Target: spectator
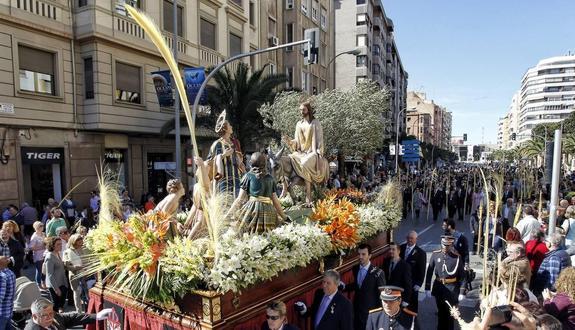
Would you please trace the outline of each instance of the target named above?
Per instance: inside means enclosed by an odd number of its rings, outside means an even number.
[[[44,259],[44,254],[46,250],[45,239],[46,239],[46,235],[43,230],[44,230],[44,225],[41,221],[36,221],[33,226],[35,231],[32,235],[30,242],[30,248],[33,252],[33,261],[36,269],[35,280],[40,288],[46,288],[45,283],[45,277],[42,273],[42,267]]]
[[[523,242],[527,242],[531,237],[531,233],[534,231],[539,231],[541,228],[541,224],[534,216],[535,211],[532,206],[526,205],[523,209],[523,213],[524,217],[518,222],[516,227],[519,231],[521,235]]]
[[[77,313],[83,313],[82,300],[82,293],[83,279],[76,276],[83,270],[82,256],[83,238],[80,234],[73,234],[68,241],[68,247],[65,251],[62,259],[66,268],[69,272],[70,288],[72,289],[74,297],[74,304]]]
[[[2,225],[2,229],[4,229],[8,232],[10,237],[15,240],[17,241],[24,247],[26,243],[26,241],[20,230],[20,226],[13,220],[6,220]]]
[[[547,288],[555,291],[555,283],[561,271],[566,268],[571,266],[571,261],[566,251],[561,248],[563,240],[562,235],[556,233],[547,238],[547,243],[549,250],[539,268],[537,274],[534,284],[534,292],[537,294],[541,294],[543,290]]]
[[[121,193],[121,198],[120,198],[122,206],[123,205],[128,205],[133,208],[134,207],[134,203],[132,198],[130,197],[129,193],[125,188]]]
[[[534,280],[540,266],[544,259],[546,254],[549,250],[547,246],[544,241],[544,233],[538,230],[532,233],[532,239],[527,242],[525,246],[526,254],[527,258],[529,259],[531,271],[533,275],[532,280]],[[532,282],[530,287],[533,287]]]
[[[566,210],[565,214],[565,218],[566,218],[563,222],[561,226],[563,229],[565,233],[565,243],[567,247],[572,246],[575,242],[575,206],[569,206]]]
[[[68,227],[68,225],[65,219],[63,219],[61,210],[57,208],[52,208],[51,211],[52,217],[48,222],[46,226],[46,234],[49,238],[50,237],[56,236],[56,229],[59,227]]]
[[[94,214],[98,214],[100,206],[100,198],[98,195],[97,191],[93,191],[91,192],[90,203],[90,207],[93,211]]]
[[[60,227],[56,229],[56,234],[62,241],[62,248],[60,253],[60,257],[63,258],[64,254],[64,252],[68,247],[68,241],[70,237],[70,235],[68,229],[65,227]]]
[[[298,328],[294,326],[287,323],[287,314],[286,305],[282,301],[274,300],[267,305],[266,312],[266,317],[267,321],[264,322],[261,327],[262,330],[298,330]]]
[[[16,276],[16,277],[20,277],[21,270],[23,266],[24,258],[24,249],[22,245],[16,240],[11,237],[8,230],[2,229],[0,232],[0,243],[2,251],[2,255],[11,258],[11,262],[9,266]]]
[[[543,292],[545,300],[543,305],[546,312],[555,317],[562,323],[563,329],[570,330],[575,330],[575,268],[565,268],[560,274],[555,284],[557,292],[557,294],[553,295],[547,290]]]
[[[512,242],[517,242],[522,241],[522,239],[521,234],[517,228],[513,227],[512,227],[507,230],[505,235],[505,239],[507,243]]]
[[[151,195],[149,195],[147,199],[147,201],[144,206],[144,212],[147,212],[154,209],[156,206],[155,202],[154,201],[154,197]]]
[[[5,220],[12,220],[19,226],[23,226],[24,224],[24,220],[22,215],[19,211],[18,207],[14,205],[9,205],[8,209],[10,216],[9,218]]]
[[[101,310],[101,311],[96,314],[65,313],[61,314],[54,311],[55,304],[44,298],[41,298],[34,301],[31,306],[32,317],[26,325],[25,330],[37,330],[46,329],[63,330],[74,327],[83,325],[93,324],[98,320],[105,320],[112,312],[111,308]]]
[[[75,224],[76,218],[76,210],[77,206],[76,206],[75,202],[68,197],[64,198],[61,203],[61,208],[65,217],[67,221],[70,226],[74,224]]]
[[[30,238],[34,231],[33,225],[36,220],[38,220],[38,213],[36,209],[32,207],[27,203],[23,203],[22,208],[20,212],[23,218],[24,227],[23,230],[24,235],[26,238]]]
[[[52,300],[54,303],[54,308],[60,312],[63,312],[64,305],[68,289],[68,282],[65,271],[65,266],[60,256],[62,248],[62,240],[58,237],[48,237],[46,241],[47,252],[44,263],[46,279],[46,284],[50,292]]]
[[[10,324],[13,312],[16,278],[14,274],[7,266],[10,261],[11,260],[7,257],[0,256],[0,329],[11,329]]]
[[[80,234],[83,238],[85,238],[88,232],[88,228],[83,226],[78,226],[75,232],[76,234]]]
[[[91,207],[89,207],[85,209],[85,213],[84,211],[80,220],[80,224],[78,225],[88,228],[92,228],[96,226],[95,214],[94,213]]]

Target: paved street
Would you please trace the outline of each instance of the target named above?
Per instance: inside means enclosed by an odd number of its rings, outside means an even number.
[[[428,261],[432,251],[440,249],[440,237],[443,233],[442,225],[442,221],[446,216],[445,210],[438,218],[437,222],[433,222],[431,209],[429,212],[429,217],[426,221],[426,209],[422,209],[419,220],[415,221],[411,218],[411,214],[408,214],[408,218],[401,223],[399,227],[395,229],[393,239],[399,243],[403,243],[408,232],[414,229],[418,234],[418,245],[427,252]],[[475,314],[479,302],[477,290],[481,282],[482,274],[481,260],[477,255],[470,254],[470,263],[477,275],[473,285],[474,290],[467,294],[467,298],[460,303],[460,310],[464,319],[470,321]],[[434,297],[427,299],[423,287],[419,294],[419,309],[418,316],[420,325],[425,329],[435,329],[437,325],[437,311]],[[472,246],[472,238],[469,227],[468,216],[463,222],[456,221],[457,230],[464,233]]]

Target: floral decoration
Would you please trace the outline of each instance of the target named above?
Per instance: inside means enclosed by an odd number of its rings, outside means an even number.
[[[313,221],[329,235],[331,239],[333,250],[341,253],[346,249],[353,248],[359,241],[358,231],[359,219],[359,215],[354,204],[344,197],[338,200],[334,194],[328,196],[324,199],[317,202],[309,218]]]

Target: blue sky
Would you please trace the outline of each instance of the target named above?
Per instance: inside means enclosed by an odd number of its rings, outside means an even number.
[[[482,143],[482,127],[484,127],[484,143],[496,142],[497,120],[507,112],[513,93],[519,89],[522,76],[529,67],[535,66],[540,59],[575,52],[575,1],[569,0],[383,0],[385,12],[394,22],[396,42],[404,67],[409,73],[408,90],[425,91],[427,96],[453,113],[453,136],[468,134],[469,143]]]

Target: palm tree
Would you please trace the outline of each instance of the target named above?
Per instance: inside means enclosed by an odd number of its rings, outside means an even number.
[[[263,103],[272,102],[276,94],[276,89],[287,81],[287,76],[283,74],[270,74],[264,75],[267,65],[249,75],[250,67],[241,61],[233,73],[226,67],[213,76],[215,84],[206,86],[207,102],[210,108],[210,112],[202,116],[198,115],[197,124],[202,124],[212,129],[220,112],[226,110],[228,120],[234,128],[235,133],[242,146],[247,146],[253,137],[276,136],[274,132],[264,126],[262,117],[257,110]],[[161,129],[162,136],[166,135],[175,128],[175,119],[166,122]],[[186,125],[186,120],[181,120],[182,125]]]
[[[522,144],[520,148],[520,153],[523,158],[531,158],[536,157],[536,165],[538,162],[538,160],[540,156],[542,156],[545,150],[545,143],[543,140],[539,139],[531,139]]]

